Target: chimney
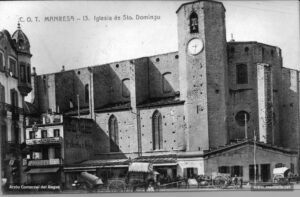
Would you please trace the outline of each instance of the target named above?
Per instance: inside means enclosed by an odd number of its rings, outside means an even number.
[[[62,65],[62,69],[61,72],[65,71],[65,67],[66,66]]]
[[[31,75],[34,76],[36,76],[36,68],[34,67],[31,69],[33,70]]]

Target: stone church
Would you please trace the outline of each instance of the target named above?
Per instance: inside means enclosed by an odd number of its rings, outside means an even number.
[[[93,139],[93,150],[90,155],[80,155],[76,161],[64,165],[63,172],[66,185],[72,183],[79,172],[88,171],[104,178],[119,176],[127,172],[129,161],[143,161],[152,163],[156,171],[163,175],[172,177],[179,176],[188,177],[205,174],[210,175],[214,172],[229,173],[243,177],[245,181],[254,180],[254,169],[256,169],[257,179],[263,181],[271,181],[274,167],[286,166],[295,173],[299,173],[299,102],[299,71],[283,67],[281,48],[254,41],[242,42],[226,40],[225,9],[222,3],[214,1],[196,1],[182,4],[177,10],[178,30],[178,51],[169,53],[71,70],[65,70],[55,73],[39,75],[34,71],[32,78],[32,103],[27,103],[28,114],[32,116],[48,113],[57,113],[73,117],[91,119],[97,127]],[[76,149],[70,148],[69,156],[76,155]],[[257,150],[253,153],[254,145]]]

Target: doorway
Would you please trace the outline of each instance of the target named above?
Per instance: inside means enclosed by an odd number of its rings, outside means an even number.
[[[263,182],[267,182],[270,181],[271,176],[270,171],[270,164],[261,164],[261,179]]]

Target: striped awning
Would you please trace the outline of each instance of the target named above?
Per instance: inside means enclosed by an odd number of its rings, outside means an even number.
[[[153,165],[150,163],[138,162],[134,162],[130,164],[129,167],[128,172],[145,172],[145,173],[149,172],[153,172]]]

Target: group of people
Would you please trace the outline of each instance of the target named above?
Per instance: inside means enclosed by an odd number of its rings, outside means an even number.
[[[238,178],[236,174],[233,178],[232,182],[233,182],[235,190],[236,189],[244,187],[243,186],[243,181],[242,177]]]

